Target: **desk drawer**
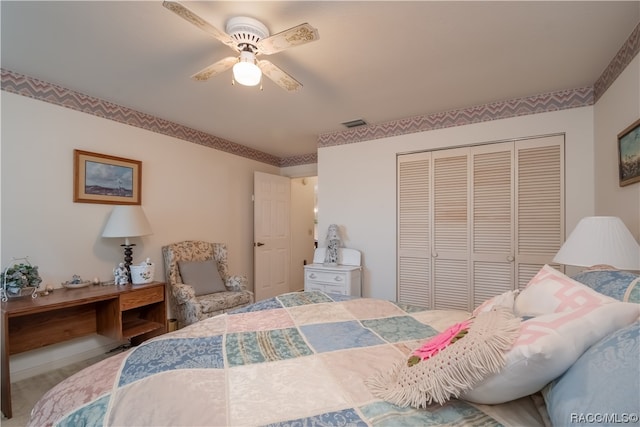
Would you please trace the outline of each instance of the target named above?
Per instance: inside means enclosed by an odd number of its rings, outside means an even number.
[[[131,291],[120,296],[120,310],[122,311],[131,309],[151,304],[156,302],[160,302],[164,300],[164,287],[160,286],[155,287]]]

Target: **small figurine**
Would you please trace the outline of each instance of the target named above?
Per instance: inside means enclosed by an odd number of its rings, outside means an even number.
[[[71,281],[68,282],[71,284],[81,284],[82,282],[81,276],[74,274]]]
[[[338,265],[338,249],[340,244],[339,230],[337,224],[331,224],[328,228],[326,242],[327,240],[327,247],[325,255],[324,266],[334,266]]]
[[[129,281],[129,275],[124,263],[119,263],[118,267],[114,269],[114,283],[117,285],[126,285]]]

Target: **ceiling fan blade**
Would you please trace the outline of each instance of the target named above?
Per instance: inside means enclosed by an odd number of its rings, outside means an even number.
[[[308,43],[319,39],[319,35],[318,30],[307,23],[304,23],[261,40],[257,43],[259,52],[262,54],[269,55],[283,50],[292,47]]]
[[[269,61],[265,60],[259,60],[258,65],[264,74],[272,80],[278,85],[284,89],[290,92],[294,92],[302,88],[303,85],[281,69]]]
[[[199,81],[205,81],[214,76],[225,71],[230,68],[239,61],[237,57],[227,57],[203,69],[197,73],[191,76],[192,79]]]
[[[236,44],[233,38],[226,33],[213,26],[186,7],[179,3],[174,1],[164,1],[163,6],[194,25],[230,47],[236,50]]]

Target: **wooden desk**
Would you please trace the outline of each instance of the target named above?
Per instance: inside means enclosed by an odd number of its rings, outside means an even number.
[[[12,418],[9,359],[10,355],[47,346],[53,344],[96,333],[118,340],[130,339],[133,345],[166,332],[165,283],[155,282],[144,285],[107,286],[93,285],[78,289],[56,289],[53,293],[33,299],[29,297],[17,298],[1,303],[2,320],[1,337],[2,341],[1,380],[1,410],[7,418]]]

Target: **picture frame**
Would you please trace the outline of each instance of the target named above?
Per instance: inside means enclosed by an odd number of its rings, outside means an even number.
[[[85,203],[116,204],[123,205],[141,205],[141,184],[142,162],[130,159],[75,149],[74,154],[74,181],[73,202]]]
[[[640,182],[640,119],[639,119],[618,134],[618,150],[619,172],[619,186],[622,187],[633,183]]]

